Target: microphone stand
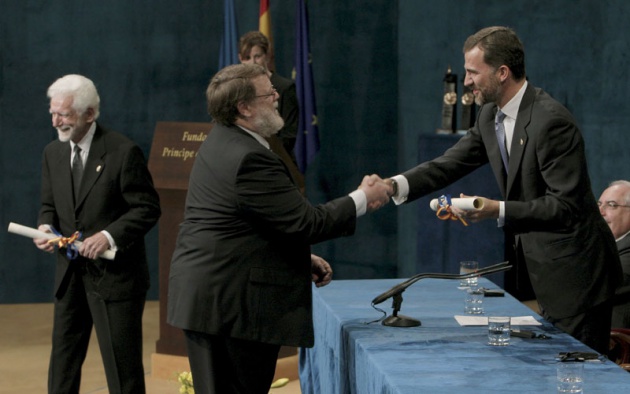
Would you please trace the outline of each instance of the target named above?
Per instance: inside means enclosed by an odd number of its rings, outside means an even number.
[[[387,326],[402,327],[413,327],[422,325],[420,321],[403,315],[398,315],[403,300],[402,293],[411,285],[421,279],[427,278],[448,279],[466,279],[504,271],[511,269],[511,266],[508,261],[507,261],[480,269],[475,272],[463,274],[428,273],[418,274],[395,286],[389,290],[376,297],[372,301],[372,306],[382,303],[389,298],[393,298],[392,304],[393,314],[383,320],[382,324]]]

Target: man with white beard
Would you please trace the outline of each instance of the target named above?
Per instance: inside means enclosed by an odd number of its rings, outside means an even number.
[[[311,205],[303,196],[280,157],[270,150],[265,138],[276,134],[284,124],[277,110],[278,94],[272,85],[265,69],[259,65],[241,64],[226,67],[213,76],[206,92],[209,112],[216,123],[199,149],[190,177],[184,215],[170,269],[167,323],[184,330],[195,391],[199,394],[268,393],[274,374],[277,357],[281,346],[312,347],[314,343],[311,282],[319,287],[331,282],[332,271],[328,263],[310,253],[310,244],[355,233],[356,218],[387,203],[389,187],[382,182],[370,186],[364,181],[359,188],[348,195],[317,206]]]
[[[48,388],[49,393],[79,393],[81,378],[81,368],[85,358],[91,333],[94,325],[104,365],[109,393],[145,393],[144,371],[142,361],[142,316],[149,279],[144,237],[160,217],[159,200],[142,152],[136,144],[122,134],[105,129],[96,121],[99,116],[100,98],[92,81],[82,75],[66,75],[53,83],[48,90],[52,126],[58,131],[58,140],[48,144],[43,152],[42,172],[41,208],[38,221],[39,230],[69,237],[77,231],[81,233],[82,246],[76,250],[72,245],[57,251],[54,317]],[[47,252],[56,252],[53,244],[43,238],[34,240],[36,247]],[[115,260],[105,260],[98,257],[108,249],[116,250]]]

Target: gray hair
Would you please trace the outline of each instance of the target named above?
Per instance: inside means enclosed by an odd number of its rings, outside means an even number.
[[[59,97],[65,98],[69,97],[73,98],[72,108],[77,111],[78,115],[86,112],[88,108],[92,108],[94,112],[94,119],[96,120],[100,113],[99,109],[100,105],[100,98],[93,82],[89,79],[83,76],[76,74],[69,74],[57,79],[48,89],[47,94],[48,98]]]
[[[626,191],[623,196],[625,196],[623,198],[624,200],[622,204],[625,205],[630,205],[630,181],[622,180],[617,180],[610,183],[609,187],[618,186],[625,186],[626,190]]]

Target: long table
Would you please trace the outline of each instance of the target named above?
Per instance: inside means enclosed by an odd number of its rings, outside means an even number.
[[[501,392],[526,393],[556,393],[556,354],[567,351],[594,351],[579,341],[555,328],[541,317],[506,293],[505,297],[486,297],[484,301],[485,315],[534,316],[543,326],[520,326],[552,339],[526,339],[513,337],[509,346],[497,347],[487,345],[487,326],[460,326],[453,316],[464,314],[464,291],[458,288],[458,280],[422,279],[404,291],[400,314],[419,319],[421,327],[390,327],[374,321],[385,315],[371,306],[372,299],[402,281],[402,279],[380,279],[376,280],[338,280],[325,287],[313,290],[315,348],[300,350],[300,380],[303,394],[475,393]],[[630,374],[606,359],[602,362],[585,362],[584,392],[589,394],[630,392]],[[376,306],[390,315],[392,311],[390,299]],[[487,288],[497,288],[489,279],[480,278],[480,284]]]

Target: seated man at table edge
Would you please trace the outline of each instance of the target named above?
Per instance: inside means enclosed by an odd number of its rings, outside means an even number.
[[[617,289],[613,308],[612,323],[612,328],[630,328],[630,212],[630,182],[625,180],[618,180],[611,183],[608,188],[604,190],[598,201],[601,214],[609,226],[615,239],[623,271],[623,283],[621,287]]]

